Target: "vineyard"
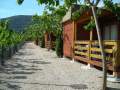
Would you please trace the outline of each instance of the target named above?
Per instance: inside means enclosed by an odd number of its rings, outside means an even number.
[[[9,22],[6,20],[2,21],[1,19],[0,24],[0,57],[1,65],[4,65],[5,60],[12,57],[15,53],[16,52],[18,51],[24,42],[25,40],[25,34],[21,32],[20,34],[20,32],[16,32],[12,30],[9,30],[8,25]]]

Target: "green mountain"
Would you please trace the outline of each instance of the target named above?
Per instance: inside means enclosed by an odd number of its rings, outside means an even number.
[[[28,15],[18,15],[16,16],[9,17],[7,18],[2,19],[5,20],[9,20],[9,28],[18,32],[23,31],[25,27],[26,27],[30,24],[32,20],[32,16]]]

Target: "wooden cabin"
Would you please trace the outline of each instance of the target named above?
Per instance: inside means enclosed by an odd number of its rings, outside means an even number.
[[[73,54],[73,48],[74,44],[73,46],[74,42],[74,21],[72,21],[71,16],[72,16],[72,12],[77,11],[75,10],[79,9],[79,5],[75,5],[71,7],[70,7],[68,11],[64,17],[62,21],[63,25],[63,31],[64,29],[63,34],[63,40],[64,38],[63,43],[64,43],[63,46],[63,53],[65,57],[69,57],[72,58]]]
[[[93,65],[96,66],[102,67],[102,63],[101,50],[99,46],[97,35],[96,28],[93,30],[87,31],[84,29],[84,25],[86,25],[90,20],[92,15],[91,10],[88,10],[82,14],[77,21],[72,21],[71,16],[69,19],[65,19],[66,16],[69,16],[70,13],[66,13],[66,15],[63,19],[63,26],[64,30],[63,32],[64,42],[63,40],[64,46],[64,52],[63,52],[65,57],[70,57],[80,61],[88,63]],[[102,13],[100,17],[98,18],[101,31],[102,41],[102,42],[104,46],[105,53],[107,62],[107,66],[108,70],[110,70],[114,72],[114,75],[119,76],[120,76],[120,59],[119,61],[120,55],[120,35],[119,37],[120,31],[120,22],[117,21],[116,17],[112,13],[105,10],[102,10]]]
[[[56,38],[54,34],[52,33],[47,33],[46,31],[45,36],[45,48],[51,49],[55,49],[55,42]]]

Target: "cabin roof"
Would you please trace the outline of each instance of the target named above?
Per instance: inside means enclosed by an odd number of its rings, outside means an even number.
[[[72,13],[76,12],[78,10],[79,10],[81,5],[74,4],[68,9],[68,12],[66,12],[66,15],[63,17],[63,19],[62,19],[62,23],[65,23],[66,21],[72,20]],[[106,9],[104,7],[98,7],[97,9],[101,10],[101,15],[99,17],[102,17],[102,16],[109,16],[110,17],[112,15],[112,16],[116,16],[112,12]],[[85,18],[86,18],[85,15],[84,15],[86,12],[83,12],[83,15],[82,15],[83,17],[80,18],[78,18],[78,20],[75,21],[79,21],[80,19],[84,17]],[[92,12],[90,8],[88,8],[87,12],[88,12],[90,15],[91,16],[91,13]],[[120,4],[117,5],[120,6]],[[110,16],[109,15],[110,15]]]

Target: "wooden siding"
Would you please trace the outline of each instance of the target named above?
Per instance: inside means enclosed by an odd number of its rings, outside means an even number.
[[[63,38],[63,53],[65,57],[72,57],[72,53],[73,47],[72,49],[73,41],[73,36],[74,38],[73,29],[73,22],[71,21],[66,22],[68,23],[64,23],[64,27]]]

